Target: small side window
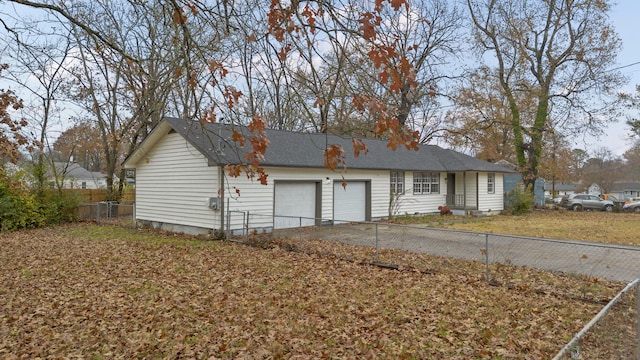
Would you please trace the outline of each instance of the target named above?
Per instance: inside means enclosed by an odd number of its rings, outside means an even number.
[[[495,194],[495,173],[488,173],[487,178],[487,193],[493,194],[494,192]]]

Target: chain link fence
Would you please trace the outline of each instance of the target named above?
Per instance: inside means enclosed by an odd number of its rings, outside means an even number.
[[[574,359],[640,359],[640,321],[639,317],[640,311],[640,291],[639,278],[630,283],[619,293],[577,334],[561,350],[553,359],[557,360]]]
[[[297,248],[307,252],[321,240],[336,247],[331,253],[349,252],[349,256],[360,261],[398,267],[414,268],[420,266],[410,254],[428,254],[439,258],[470,260],[479,263],[487,281],[494,283],[516,283],[520,281],[508,269],[513,266],[525,267],[563,273],[568,276],[572,274],[615,281],[628,282],[640,277],[640,248],[637,247],[496,234],[445,229],[423,226],[402,225],[380,222],[345,222],[297,217],[269,216],[247,212],[227,212],[227,236],[248,239],[249,235],[285,239],[297,239]],[[286,224],[284,228],[279,229],[277,224]],[[323,251],[329,251],[325,243]]]
[[[125,223],[135,223],[135,203],[126,201],[123,202],[109,201],[85,203],[80,204],[76,210],[75,216],[78,221],[114,222],[115,221]]]

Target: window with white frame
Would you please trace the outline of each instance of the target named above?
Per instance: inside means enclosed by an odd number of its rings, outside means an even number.
[[[495,173],[488,173],[487,180],[487,193],[491,193],[491,194],[495,193]]]
[[[404,172],[400,171],[391,171],[390,176],[390,190],[392,194],[404,194]]]
[[[436,194],[440,192],[440,177],[439,173],[415,172],[413,174],[413,194]]]

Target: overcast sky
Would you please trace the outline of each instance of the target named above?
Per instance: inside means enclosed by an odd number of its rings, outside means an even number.
[[[618,64],[621,68],[621,72],[629,79],[629,83],[620,90],[630,93],[635,91],[635,87],[640,84],[640,0],[618,0],[619,2],[613,5],[610,15],[611,20],[623,42],[623,48],[618,57]],[[621,155],[633,145],[628,136],[628,128],[625,124],[628,117],[640,118],[640,110],[628,110],[626,114],[610,125],[603,135],[597,138],[589,137],[576,139],[576,143],[570,146],[587,150],[593,154],[593,150],[603,147],[610,149],[616,155]],[[9,6],[6,2],[0,2],[0,7],[5,8]],[[8,87],[4,84],[0,84],[0,88]],[[19,7],[23,10],[26,8]]]
[[[636,0],[619,0],[618,4],[614,4],[610,16],[611,20],[623,42],[623,47],[622,51],[618,56],[618,63],[622,67],[621,72],[630,79],[629,83],[622,89],[626,92],[634,92],[636,85],[640,85],[640,1]],[[600,147],[605,147],[610,149],[615,155],[620,155],[630,148],[632,144],[628,138],[628,128],[625,124],[626,116],[618,119],[617,123],[611,125],[603,136],[599,139],[587,138],[585,142],[575,145],[590,150]],[[628,111],[626,115],[637,118],[640,114],[640,111]]]

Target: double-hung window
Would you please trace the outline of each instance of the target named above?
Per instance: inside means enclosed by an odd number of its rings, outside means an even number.
[[[495,194],[495,173],[488,173],[487,180],[487,193],[493,194],[494,192]]]
[[[418,172],[414,172],[413,177],[413,194],[436,194],[440,192],[440,178],[439,173]]]
[[[404,194],[404,172],[400,171],[391,171],[390,176],[390,190],[392,194]]]

